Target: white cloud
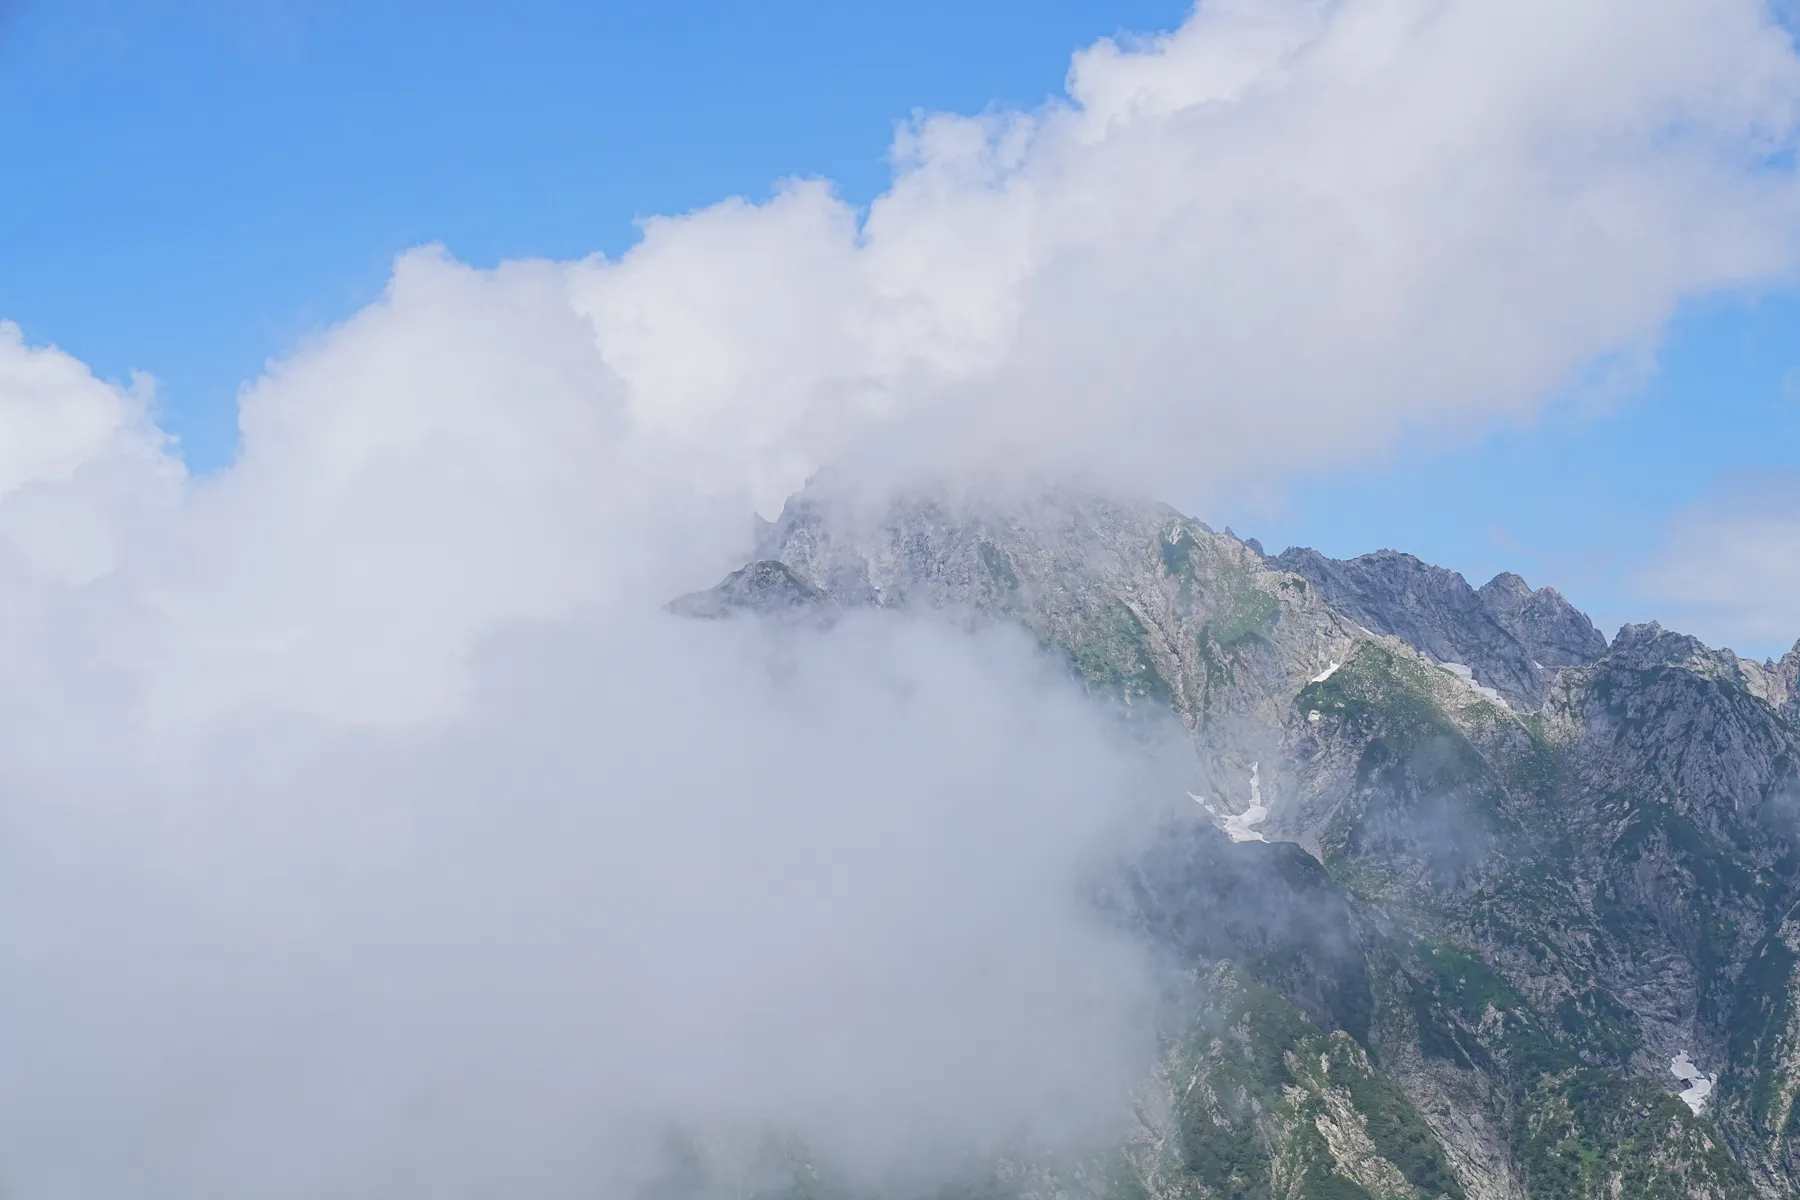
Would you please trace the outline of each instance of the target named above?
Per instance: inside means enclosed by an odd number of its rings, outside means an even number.
[[[1153,1049],[1144,964],[1081,906],[1079,884],[1120,842],[1136,777],[1069,689],[1045,678],[1023,637],[973,645],[948,628],[869,622],[771,649],[749,628],[606,615],[491,645],[478,707],[426,734],[365,738],[246,705],[182,753],[124,757],[131,731],[84,723],[90,756],[121,759],[28,777],[11,754],[41,722],[4,730],[7,838],[0,850],[0,1054],[0,1166],[20,1196],[555,1196],[599,1193],[646,1148],[625,1136],[642,1127],[799,1131],[835,1160],[869,1173],[995,1145],[1025,1130],[1053,1144],[1110,1136]]]
[[[654,616],[663,599],[718,577],[744,549],[749,501],[768,508],[826,463],[866,481],[921,471],[1070,471],[1153,491],[1205,479],[1222,488],[1383,447],[1405,429],[1529,416],[1572,371],[1649,342],[1681,296],[1786,278],[1794,263],[1794,176],[1767,164],[1791,139],[1800,71],[1789,41],[1750,0],[1444,0],[1210,5],[1170,37],[1078,55],[1067,101],[1034,113],[918,117],[898,136],[894,187],[860,215],[815,181],[650,224],[622,259],[470,269],[428,249],[401,258],[386,296],[249,385],[241,461],[213,480],[187,481],[134,393],[0,327],[0,976],[29,983],[0,991],[0,1165],[28,1195],[393,1194],[535,1195],[602,1169],[595,1130],[654,1115],[787,1121],[837,1136],[866,1160],[1063,1115],[1070,1082],[1130,1074],[1145,976],[1068,901],[1128,789],[1125,761],[1015,644],[974,648],[946,630],[873,623],[785,643]]]
[[[79,361],[52,347],[28,347],[17,324],[0,320],[0,538],[14,553],[12,568],[80,584],[104,574],[117,564],[116,523],[127,516],[118,509],[173,502],[183,471],[163,453],[166,440],[148,417],[151,381],[141,376],[129,392],[99,381]]]
[[[1083,907],[1084,883],[1116,851],[1147,787],[1072,689],[1018,637],[981,641],[944,627],[879,620],[782,638],[662,615],[660,602],[741,553],[747,524],[741,478],[713,498],[680,440],[636,413],[569,300],[566,268],[530,262],[478,273],[427,250],[401,260],[387,296],[246,390],[242,460],[214,480],[184,481],[133,396],[100,385],[51,350],[17,350],[58,367],[74,420],[91,404],[111,417],[72,453],[50,438],[36,478],[0,500],[0,521],[96,514],[118,550],[98,575],[41,572],[23,542],[0,552],[0,977],[0,1181],[31,1200],[94,1196],[548,1196],[624,1187],[666,1121],[712,1131],[797,1130],[850,1171],[935,1170],[1024,1132],[1058,1145],[1113,1136],[1152,1053],[1150,972],[1138,951]],[[14,388],[7,405],[61,399]]]
[[[1796,196],[1792,172],[1764,165],[1791,141],[1800,76],[1789,39],[1755,2],[1418,3],[1411,2],[1208,4],[1176,34],[1131,48],[1104,42],[1075,59],[1068,103],[1033,114],[918,118],[897,143],[898,178],[861,225],[819,185],[796,185],[763,207],[735,203],[651,226],[644,244],[619,263],[589,262],[572,273],[573,292],[638,411],[668,430],[721,432],[765,504],[777,503],[812,463],[878,440],[885,460],[903,434],[918,459],[1005,460],[1159,482],[1210,474],[1224,487],[1273,461],[1291,469],[1384,445],[1404,426],[1468,426],[1497,415],[1524,418],[1593,358],[1651,340],[1682,295],[1785,278],[1793,267]]]
[[[132,424],[138,407],[129,396],[93,378],[84,365],[56,349],[27,347],[16,323],[0,321],[0,498],[35,482],[65,482]]]
[[[1674,606],[1679,615],[1675,623],[1715,645],[1728,645],[1747,655],[1780,655],[1800,638],[1800,471],[1739,471],[1720,478],[1704,497],[1677,513],[1667,524],[1662,541],[1636,583],[1645,597]]]

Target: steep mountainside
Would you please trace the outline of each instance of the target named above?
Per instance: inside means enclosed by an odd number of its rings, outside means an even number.
[[[1110,1165],[1027,1187],[1016,1170],[983,1194],[1345,1198],[1747,1197],[1800,1195],[1800,731],[1792,723],[1796,653],[1760,666],[1651,625],[1625,627],[1609,647],[1557,593],[1502,575],[1481,589],[1406,556],[1386,553],[1340,563],[1293,550],[1275,559],[1167,508],[1061,495],[1001,506],[915,498],[863,516],[804,495],[767,532],[754,563],[719,587],[671,606],[693,616],[911,606],[1025,625],[1103,700],[1143,717],[1172,713],[1196,747],[1196,804],[1125,877],[1117,913],[1187,968],[1195,984],[1191,1027],[1171,1034],[1168,1057],[1144,1107],[1143,1130]]]

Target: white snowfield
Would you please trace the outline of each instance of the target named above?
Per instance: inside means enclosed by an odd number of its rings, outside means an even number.
[[[1472,669],[1465,664],[1447,661],[1437,664],[1455,675],[1476,692],[1484,698],[1495,703],[1506,706],[1497,690],[1480,684],[1474,680]]]
[[[1332,660],[1327,668],[1321,673],[1311,678],[1310,682],[1314,684],[1325,682],[1340,668],[1341,664],[1337,660]]]
[[[1221,812],[1214,803],[1200,796],[1189,793],[1190,798],[1203,806],[1233,842],[1268,841],[1267,837],[1254,828],[1269,815],[1269,810],[1263,803],[1260,793],[1259,764],[1253,764],[1251,770],[1251,804],[1243,813],[1235,815]]]
[[[1677,1079],[1690,1085],[1679,1093],[1679,1098],[1686,1102],[1695,1115],[1701,1113],[1717,1078],[1703,1074],[1690,1059],[1687,1051],[1683,1050],[1671,1061],[1670,1070]]]

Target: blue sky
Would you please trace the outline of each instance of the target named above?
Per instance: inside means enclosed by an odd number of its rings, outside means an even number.
[[[1280,512],[1256,506],[1220,518],[1271,545],[1315,544],[1340,557],[1388,545],[1461,570],[1477,585],[1502,569],[1519,572],[1535,585],[1550,583],[1577,600],[1602,624],[1657,618],[1681,628],[1685,613],[1634,594],[1630,575],[1655,550],[1666,519],[1736,471],[1800,467],[1800,296],[1715,297],[1688,305],[1670,326],[1649,377],[1613,398],[1569,398],[1526,427],[1502,426],[1464,443],[1407,445],[1383,460],[1299,483]],[[1736,641],[1740,654],[1778,654],[1793,644],[1789,636]]]
[[[25,185],[0,189],[0,312],[111,376],[147,369],[159,379],[167,424],[202,470],[228,460],[235,440],[233,400],[237,385],[309,332],[343,318],[377,296],[399,251],[430,241],[477,265],[514,257],[619,253],[636,239],[635,218],[690,210],[730,195],[765,196],[783,176],[827,176],[854,202],[866,202],[885,186],[893,126],[915,108],[979,111],[991,103],[1036,104],[1061,88],[1071,52],[1102,34],[1175,25],[1187,7],[1175,0],[1042,0],[1027,7],[995,0],[936,0],[893,6],[798,0],[697,0],[679,5],[518,0],[498,19],[493,4],[404,0],[25,0],[0,38],[0,111],[30,116],[8,124]]]
[[[1107,33],[1173,28],[1189,7],[1174,0],[936,0],[893,7],[791,0],[673,5],[523,1],[500,10],[490,4],[317,0],[27,0],[0,19],[0,107],[10,122],[14,183],[0,190],[0,316],[20,323],[31,341],[57,343],[111,378],[142,369],[158,378],[162,420],[197,471],[217,470],[234,452],[236,389],[264,364],[378,296],[395,253],[436,241],[467,262],[622,251],[636,239],[635,217],[686,211],[735,193],[761,198],[783,176],[824,176],[859,205],[884,189],[893,125],[914,109],[962,111],[1035,104],[1060,90],[1072,51]],[[1339,556],[1392,545],[1482,579],[1503,568],[1558,585],[1606,624],[1667,613],[1633,587],[1633,572],[1655,545],[1663,521],[1735,469],[1800,469],[1800,297],[1781,294],[1694,300],[1676,319],[1641,385],[1603,402],[1578,396],[1526,426],[1407,445],[1385,459],[1297,483],[1283,505],[1251,504],[1198,514],[1274,546],[1307,542]],[[1766,654],[1783,643],[1766,640],[1739,650]]]

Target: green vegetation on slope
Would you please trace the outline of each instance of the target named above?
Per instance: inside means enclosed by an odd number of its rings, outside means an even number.
[[[1637,1200],[1748,1200],[1755,1195],[1745,1170],[1733,1159],[1710,1121],[1695,1117],[1683,1102],[1644,1080],[1584,1067],[1545,1080],[1517,1116],[1513,1142],[1532,1200],[1602,1200],[1625,1195]]]
[[[1171,1064],[1169,1076],[1177,1091],[1175,1114],[1184,1169],[1206,1184],[1210,1195],[1237,1200],[1264,1200],[1276,1196],[1368,1198],[1372,1200],[1463,1200],[1464,1195],[1434,1134],[1402,1091],[1374,1067],[1364,1050],[1345,1033],[1324,1034],[1293,1006],[1236,967],[1226,964],[1211,972],[1196,1032]]]

